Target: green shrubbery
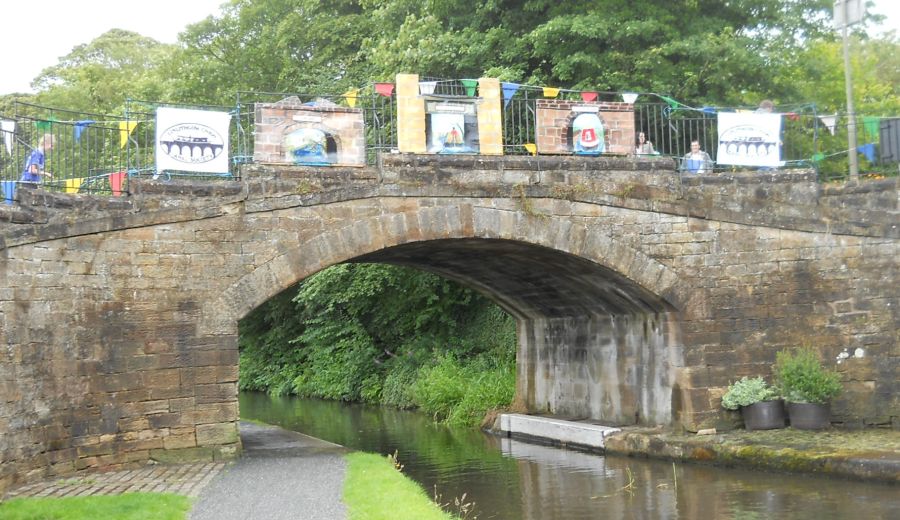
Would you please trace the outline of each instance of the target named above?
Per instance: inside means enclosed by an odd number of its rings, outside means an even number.
[[[842,387],[839,374],[823,367],[816,353],[810,348],[799,348],[792,351],[783,351],[776,354],[776,363],[773,369],[778,385],[786,401],[798,403],[810,403],[825,404],[840,393]]]
[[[760,402],[779,398],[779,393],[777,389],[769,386],[762,377],[748,378],[745,376],[740,380],[730,385],[727,390],[722,399],[722,406],[727,409],[733,410]]]
[[[487,410],[510,404],[515,387],[515,322],[494,304],[459,285],[433,275],[409,269],[375,264],[347,264],[330,268],[309,278],[297,289],[275,297],[241,322],[240,389],[329,399],[384,404],[405,408],[417,407],[436,418],[457,424],[477,425]]]

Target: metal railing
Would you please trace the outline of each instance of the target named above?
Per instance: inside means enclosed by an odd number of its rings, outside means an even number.
[[[53,174],[41,183],[45,189],[73,193],[123,194],[128,192],[128,178],[136,176],[239,178],[240,165],[253,162],[257,103],[274,103],[291,97],[295,103],[353,107],[363,112],[365,134],[365,164],[376,165],[380,154],[394,152],[398,147],[396,94],[385,96],[368,87],[350,101],[346,95],[298,93],[238,92],[233,107],[176,104],[128,100],[124,115],[82,113],[19,102],[14,102],[14,114],[0,115],[0,119],[15,123],[14,130],[4,123],[0,143],[0,178],[8,202],[10,185],[21,178],[28,157],[45,135],[54,143],[46,152],[45,170]],[[814,105],[796,105],[776,108],[782,116],[781,157],[785,168],[798,167],[814,168],[822,181],[847,178],[847,128],[856,124],[860,136],[862,175],[896,175],[900,152],[896,133],[900,133],[900,123],[873,127],[872,118],[860,114],[854,122],[839,114],[835,124],[826,125]],[[160,106],[222,111],[231,113],[229,172],[215,175],[183,171],[156,171],[156,109]],[[659,154],[680,159],[689,151],[691,141],[696,139],[712,158],[714,170],[724,171],[748,168],[719,164],[716,159],[718,141],[717,112],[732,109],[675,107],[665,103],[640,103],[634,106],[634,132],[643,132]],[[522,88],[511,99],[502,101],[503,148],[506,155],[536,154],[537,100],[544,98],[540,89]],[[476,86],[469,80],[422,79],[435,82],[429,97],[447,99],[473,99]],[[556,99],[579,102],[579,92],[563,91]],[[600,92],[597,101],[621,101],[618,93]]]

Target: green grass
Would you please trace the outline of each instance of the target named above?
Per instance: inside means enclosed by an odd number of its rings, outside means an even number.
[[[347,506],[350,520],[454,520],[453,516],[440,509],[434,502],[430,500],[423,489],[396,469],[387,457],[368,453],[355,452],[347,455],[348,468],[344,488],[344,501]]]
[[[0,520],[89,520],[104,519],[127,520],[184,520],[192,504],[187,497],[171,494],[143,493],[129,493],[115,496],[68,497],[64,498],[18,498],[0,504]]]

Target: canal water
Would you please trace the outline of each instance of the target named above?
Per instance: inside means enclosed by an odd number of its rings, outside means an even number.
[[[245,393],[240,396],[241,419],[257,420],[283,427],[362,451],[387,454],[396,452],[405,474],[418,482],[432,496],[439,495],[441,503],[451,503],[465,494],[465,502],[474,502],[473,511],[468,518],[522,520],[571,520],[609,518],[646,519],[721,519],[806,518],[815,520],[858,518],[900,518],[900,488],[891,485],[693,465],[675,465],[666,462],[589,454],[514,441],[474,430],[441,426],[421,414],[388,408],[288,397],[273,397],[258,393]]]

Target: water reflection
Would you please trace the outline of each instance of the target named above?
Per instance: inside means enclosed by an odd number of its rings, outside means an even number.
[[[475,500],[478,519],[547,520],[610,518],[646,519],[763,518],[900,518],[898,487],[791,475],[723,469],[589,454],[530,444],[488,435],[477,431],[439,426],[420,414],[385,408],[292,398],[277,398],[251,393],[240,395],[241,417],[279,425],[355,449],[385,454],[396,451],[407,475],[416,480],[431,494],[436,489],[446,503],[466,492],[467,500]]]

